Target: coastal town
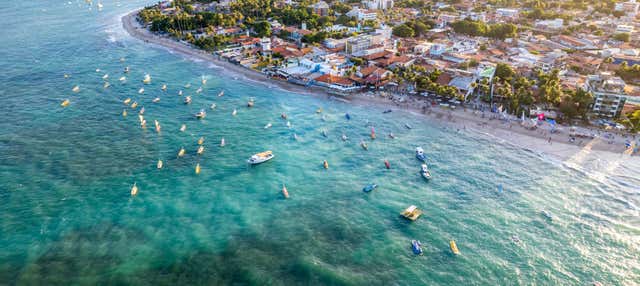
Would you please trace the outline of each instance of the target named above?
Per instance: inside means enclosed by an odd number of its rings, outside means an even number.
[[[138,21],[156,35],[169,37],[212,54],[219,59],[262,73],[272,79],[309,87],[321,87],[337,97],[351,97],[356,94],[387,98],[399,104],[406,101],[421,101],[423,110],[435,106],[448,109],[469,108],[520,119],[535,126],[537,121],[587,126],[626,134],[640,132],[640,3],[634,0],[618,1],[426,1],[422,0],[322,1],[263,0],[241,1],[176,1],[161,1],[138,12]]]

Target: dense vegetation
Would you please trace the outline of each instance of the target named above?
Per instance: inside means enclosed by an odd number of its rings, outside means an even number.
[[[455,32],[471,36],[481,36],[499,39],[504,39],[513,37],[517,35],[517,27],[513,24],[508,23],[504,23],[492,24],[488,25],[483,22],[479,21],[475,21],[468,19],[458,21],[450,24]]]

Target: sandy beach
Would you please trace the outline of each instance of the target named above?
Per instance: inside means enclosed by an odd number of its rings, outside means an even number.
[[[239,75],[247,79],[272,86],[276,86],[285,90],[303,94],[348,102],[354,104],[372,104],[395,110],[402,110],[430,117],[442,123],[444,128],[453,128],[457,130],[481,133],[505,142],[563,162],[571,162],[575,164],[592,160],[605,160],[610,157],[620,158],[620,156],[637,161],[637,156],[630,156],[624,145],[624,141],[638,139],[616,134],[613,139],[606,139],[599,137],[592,139],[577,139],[571,143],[569,139],[569,127],[563,125],[560,131],[552,134],[543,128],[532,130],[522,127],[518,122],[495,119],[490,118],[491,113],[482,113],[468,109],[461,108],[454,110],[433,107],[424,99],[414,96],[405,96],[403,102],[394,101],[389,98],[384,98],[373,93],[363,93],[355,94],[347,99],[339,98],[330,95],[324,88],[318,87],[309,88],[277,80],[272,80],[262,73],[219,59],[214,55],[169,38],[156,35],[145,28],[136,20],[138,9],[122,17],[123,28],[133,37],[148,43],[157,45],[188,56],[197,59],[212,63],[228,71]],[[593,129],[593,133],[599,132]]]

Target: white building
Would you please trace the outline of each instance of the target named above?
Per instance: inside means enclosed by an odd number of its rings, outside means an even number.
[[[637,15],[640,9],[640,3],[637,3],[636,0],[630,0],[626,2],[616,3],[614,9],[616,11],[625,11],[627,15],[634,17]]]
[[[634,27],[630,25],[617,25],[616,29],[616,33],[632,33],[634,31]]]
[[[364,51],[371,47],[372,43],[372,37],[369,35],[359,35],[359,36],[348,38],[345,45],[345,52],[348,54],[356,56],[360,54]]]
[[[394,1],[392,0],[373,0],[369,1],[365,1],[364,3],[368,9],[377,10],[385,10],[390,9],[394,7]]]
[[[500,8],[496,9],[496,14],[501,17],[508,18],[513,18],[511,19],[517,18],[519,14],[519,10],[518,9],[504,8]]]
[[[534,25],[537,28],[549,29],[556,30],[562,29],[564,24],[564,20],[559,18],[558,19],[550,20],[537,20]]]
[[[626,83],[621,78],[613,76],[608,72],[604,72],[598,75],[592,75],[588,76],[585,86],[587,91],[591,92],[595,98],[592,111],[596,114],[603,117],[616,118],[619,116],[625,104],[628,95],[626,94],[625,89]]]

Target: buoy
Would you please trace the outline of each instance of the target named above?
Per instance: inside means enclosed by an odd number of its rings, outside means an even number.
[[[138,188],[135,182],[134,183],[131,189],[131,196],[136,196],[138,192]]]

